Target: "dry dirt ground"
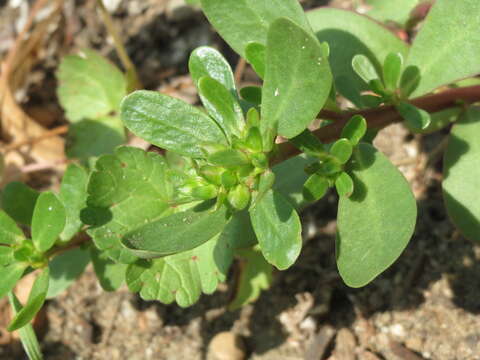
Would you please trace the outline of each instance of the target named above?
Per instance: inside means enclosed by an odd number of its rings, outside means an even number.
[[[67,291],[45,305],[46,320],[41,324],[42,346],[46,360],[84,359],[135,360],[209,360],[208,345],[214,336],[223,331],[232,331],[244,341],[246,358],[258,360],[334,360],[376,359],[401,360],[471,360],[480,359],[480,247],[462,238],[449,222],[443,206],[441,194],[441,158],[437,155],[444,135],[412,136],[399,124],[381,131],[375,144],[397,164],[411,184],[418,202],[419,211],[416,232],[405,252],[393,266],[369,285],[361,289],[350,289],[343,284],[336,271],[334,253],[336,199],[333,194],[303,212],[305,246],[299,261],[287,271],[276,273],[271,289],[263,293],[256,303],[234,312],[225,309],[231,292],[226,284],[214,295],[202,297],[197,304],[187,309],[144,301],[124,288],[115,293],[106,293],[98,286],[91,268]],[[113,15],[126,40],[127,48],[138,67],[142,81],[147,88],[158,89],[194,102],[197,97],[186,72],[186,62],[189,52],[198,45],[213,44],[226,53],[233,66],[239,61],[211,29],[200,12],[183,7],[179,1],[132,0],[121,2]],[[61,55],[84,46],[93,47],[116,60],[111,43],[105,40],[105,31],[90,1],[66,2],[62,15],[64,31],[44,51],[41,63],[32,68],[24,92],[16,94],[22,106],[44,121],[43,125],[52,128],[64,123],[54,92],[55,83],[52,75]],[[13,42],[19,21],[25,18],[29,6],[19,5],[22,1],[0,2],[0,51],[4,54]],[[39,188],[55,185],[55,171],[48,170],[22,173],[23,179]],[[19,344],[14,341],[0,346],[0,360],[24,359]],[[244,81],[254,81],[246,70]],[[319,5],[320,1],[310,1],[306,6]]]

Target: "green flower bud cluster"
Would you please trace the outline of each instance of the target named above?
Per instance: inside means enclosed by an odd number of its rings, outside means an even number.
[[[202,147],[205,154],[205,159],[186,159],[177,155],[167,156],[176,191],[176,202],[181,203],[192,201],[217,199],[217,207],[225,203],[233,210],[239,211],[247,208],[260,195],[267,191],[264,181],[260,181],[265,173],[272,174],[268,169],[269,165],[269,159],[263,148],[263,142],[259,127],[260,116],[253,107],[247,114],[247,120],[246,125],[238,136],[233,135],[230,147],[220,144],[206,144]]]
[[[20,243],[12,245],[13,255],[14,259],[19,262],[23,262],[27,263],[34,268],[41,268],[47,265],[48,261],[45,255],[36,249],[31,239],[26,239]]]
[[[365,134],[367,127],[365,119],[360,116],[353,116],[342,130],[341,138],[326,148],[323,144],[316,145],[319,151],[309,151],[310,154],[319,158],[319,161],[309,165],[305,170],[310,176],[304,184],[303,195],[307,201],[316,201],[323,197],[330,187],[335,187],[339,196],[349,197],[353,193],[354,185],[352,178],[345,170],[346,165],[353,153],[354,148]],[[311,149],[315,146],[311,143],[306,145]]]

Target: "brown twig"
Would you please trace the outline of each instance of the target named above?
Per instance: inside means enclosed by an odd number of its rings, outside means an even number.
[[[236,84],[240,84],[246,67],[246,62],[244,58],[240,58],[235,69],[234,76],[235,82]]]
[[[3,64],[2,73],[2,77],[8,78],[12,69],[12,65],[14,61],[19,48],[24,39],[26,35],[30,30],[33,24],[34,20],[37,15],[38,11],[44,7],[49,0],[37,0],[33,6],[31,11],[28,17],[26,22],[21,31],[18,35],[15,42],[10,50],[7,55]]]
[[[67,251],[81,246],[81,245],[91,241],[91,238],[84,232],[80,232],[74,237],[75,238],[66,244],[66,245],[53,248],[46,254],[47,258],[52,258],[50,257],[56,256]]]
[[[27,139],[24,140],[19,142],[8,145],[5,149],[5,153],[15,150],[16,150],[23,146],[28,145],[33,145],[39,142],[47,139],[51,137],[60,135],[64,134],[68,132],[69,126],[67,125],[63,125],[47,131],[43,134],[42,135],[35,138]]]
[[[368,129],[381,129],[392,123],[402,121],[402,118],[393,105],[389,105],[376,108],[351,112],[337,113],[329,111],[324,111],[320,112],[319,117],[323,119],[335,120],[335,122],[319,129],[314,132],[318,139],[325,143],[328,143],[338,139],[345,124],[353,115],[362,115],[367,121]],[[480,85],[474,86],[449,89],[442,92],[413,99],[410,103],[428,112],[433,113],[457,105],[460,100],[469,103],[480,101]],[[279,145],[280,150],[277,156],[271,160],[272,165],[279,163],[300,153],[299,150],[289,143],[286,142]]]

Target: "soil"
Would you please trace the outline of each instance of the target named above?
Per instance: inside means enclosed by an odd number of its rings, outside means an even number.
[[[441,159],[437,154],[446,133],[424,136],[413,136],[400,125],[391,125],[379,134],[375,143],[402,171],[411,185],[418,202],[418,220],[415,234],[404,253],[392,267],[366,287],[359,289],[349,288],[343,284],[336,269],[334,252],[335,238],[336,197],[332,194],[302,212],[305,245],[297,263],[289,270],[275,273],[272,289],[263,292],[257,302],[233,312],[226,309],[230,295],[229,284],[223,285],[214,295],[202,297],[198,303],[189,308],[144,301],[124,287],[113,293],[104,292],[98,284],[90,267],[70,289],[45,305],[46,320],[41,326],[41,344],[46,360],[84,359],[137,360],[201,360],[214,358],[207,348],[213,337],[220,332],[229,331],[241,336],[245,344],[246,358],[258,360],[321,360],[379,359],[404,360],[428,359],[437,360],[480,360],[480,246],[463,238],[448,221],[441,194]],[[209,44],[218,47],[235,66],[239,59],[213,31],[199,11],[184,7],[181,1],[132,0],[121,1],[113,14],[145,87],[163,91],[195,103],[197,95],[185,69],[189,52],[199,45]],[[40,64],[33,68],[19,101],[24,108],[49,108],[47,127],[52,128],[65,123],[55,97],[54,71],[61,55],[86,46],[95,48],[118,63],[111,43],[106,39],[105,30],[90,1],[66,2],[62,18],[68,32],[56,38],[57,44],[49,44]],[[0,53],[5,53],[14,40],[17,23],[25,17],[30,5],[13,6],[19,1],[0,2],[0,24],[9,24],[0,28]],[[39,188],[55,186],[56,169],[22,174],[22,179]],[[0,360],[24,359],[19,343],[14,340],[0,347]],[[247,68],[243,77],[244,82],[257,81]],[[324,1],[304,1],[306,7],[324,5]],[[335,1],[336,5],[348,6],[352,1]]]

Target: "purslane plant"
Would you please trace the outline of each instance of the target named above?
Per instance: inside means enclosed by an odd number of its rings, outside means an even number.
[[[15,330],[28,324],[48,296],[56,296],[79,276],[90,261],[103,288],[111,292],[125,283],[132,292],[138,292],[143,299],[189,306],[196,302],[202,293],[211,294],[226,277],[235,257],[244,261],[232,309],[256,299],[261,290],[268,288],[273,269],[285,270],[294,264],[302,250],[302,227],[297,210],[322,198],[331,187],[339,194],[336,257],[339,273],[348,287],[364,287],[400,257],[414,231],[417,214],[416,202],[408,183],[396,167],[370,143],[380,127],[401,119],[412,132],[429,133],[455,122],[445,154],[443,188],[446,207],[453,222],[468,239],[480,240],[480,208],[476,201],[479,151],[476,139],[480,132],[480,110],[471,104],[480,99],[479,81],[474,76],[480,73],[478,29],[480,5],[476,0],[437,0],[411,46],[368,17],[328,7],[304,13],[297,0],[250,1],[246,0],[200,0],[201,7],[210,22],[231,47],[251,64],[264,85],[238,89],[230,66],[217,49],[200,47],[190,55],[189,69],[204,108],[199,108],[158,92],[139,90],[127,95],[127,80],[118,69],[90,50],[63,60],[59,72],[59,98],[72,125],[67,154],[82,161],[90,170],[72,164],[66,171],[59,194],[48,192],[40,194],[20,183],[11,183],[3,190],[0,217],[0,297],[8,294],[17,313],[8,329]],[[10,291],[22,276],[36,269],[40,270],[27,303],[21,306]],[[116,147],[125,141],[125,127],[137,136],[164,150],[161,154],[127,146]],[[352,108],[343,112],[337,105],[338,94],[349,100]],[[31,237],[26,237],[17,224],[31,228]],[[310,127],[316,118],[324,119],[320,127]],[[387,16],[384,8],[371,16]],[[398,24],[408,23],[402,15]]]

